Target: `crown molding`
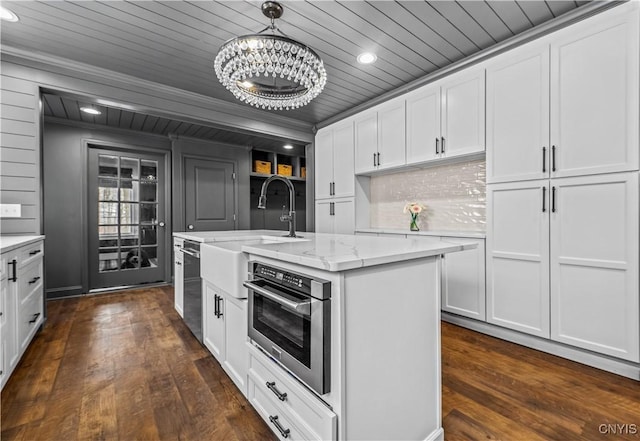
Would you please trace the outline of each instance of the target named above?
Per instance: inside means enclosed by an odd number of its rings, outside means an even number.
[[[153,92],[157,96],[180,101],[184,103],[209,109],[220,115],[220,120],[201,119],[197,120],[200,124],[249,133],[260,136],[267,135],[286,137],[275,130],[270,133],[260,132],[251,129],[251,125],[243,126],[230,124],[225,120],[224,114],[249,121],[253,120],[298,132],[307,136],[298,136],[298,141],[309,142],[313,139],[313,124],[303,121],[216,98],[211,97],[128,75],[80,62],[58,57],[40,52],[29,51],[11,46],[0,45],[0,53],[2,61],[11,61],[7,56],[23,60],[29,63],[29,67],[40,68],[46,66],[48,71],[53,68],[54,73],[60,73],[73,72],[76,76],[79,74],[101,78],[116,86],[123,85]],[[161,116],[194,120],[193,116],[167,113],[168,109],[150,108],[137,108],[134,110]]]

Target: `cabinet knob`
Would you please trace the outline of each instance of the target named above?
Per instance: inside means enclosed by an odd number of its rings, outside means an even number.
[[[195,227],[191,224],[190,224],[186,227],[190,230],[193,230],[194,228]]]

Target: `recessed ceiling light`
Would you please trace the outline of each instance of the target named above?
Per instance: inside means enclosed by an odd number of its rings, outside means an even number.
[[[17,22],[19,19],[17,15],[11,11],[2,6],[0,6],[0,19],[11,22]]]
[[[373,53],[367,52],[363,52],[357,56],[357,61],[361,64],[369,64],[373,63],[377,60],[377,56]]]
[[[80,110],[86,113],[93,115],[100,115],[102,112],[94,108],[90,107],[81,107]]]
[[[295,148],[292,145],[288,144],[287,144],[283,146],[285,148],[283,149],[287,149],[289,150]]]

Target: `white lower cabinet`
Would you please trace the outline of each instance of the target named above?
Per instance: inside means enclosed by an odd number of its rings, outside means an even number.
[[[555,208],[551,214],[550,268],[551,280],[551,339],[565,343],[638,363],[640,346],[639,261],[638,213],[639,209],[638,174],[633,172],[577,178],[567,178],[551,180],[552,190],[555,194]]]
[[[355,206],[353,197],[343,199],[332,199],[316,201],[316,224],[315,228],[317,233],[346,234],[354,234],[355,228]]]
[[[44,320],[44,303],[43,264],[44,244],[42,238],[2,254],[1,260],[0,285],[0,387],[2,389]]]
[[[247,350],[246,346],[247,326],[247,300],[236,298],[225,293],[206,280],[203,283],[204,293],[203,300],[204,304],[203,331],[204,344],[221,365],[240,390],[246,395],[247,389]]]
[[[267,424],[284,438],[284,433],[288,434],[287,439],[322,440],[337,440],[337,415],[317,398],[284,372],[281,368],[250,344],[247,344],[249,351],[249,378],[248,399],[256,408]]]
[[[487,321],[505,327],[549,339],[549,207],[548,180],[537,180],[487,186]],[[546,206],[543,210],[543,199]]]
[[[174,238],[174,307],[181,317],[183,317],[184,287],[184,262],[183,253],[180,251],[183,245],[183,239],[178,238]]]
[[[640,362],[639,240],[639,196],[637,171],[570,178],[487,185],[487,321],[495,324],[633,362]]]
[[[473,242],[477,244],[477,248],[462,251],[448,254],[442,259],[441,286],[441,309],[448,312],[479,320],[485,320],[486,316],[485,303],[485,240],[481,239],[442,237],[442,242],[465,243]]]

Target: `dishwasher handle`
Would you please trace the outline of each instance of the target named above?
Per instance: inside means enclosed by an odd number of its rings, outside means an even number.
[[[300,313],[308,315],[310,314],[311,306],[311,299],[300,302],[296,302],[285,298],[249,281],[243,282],[243,286],[256,292],[285,307]]]
[[[184,248],[180,248],[180,251],[183,253],[191,256],[198,259],[200,258],[200,253],[196,251]]]

